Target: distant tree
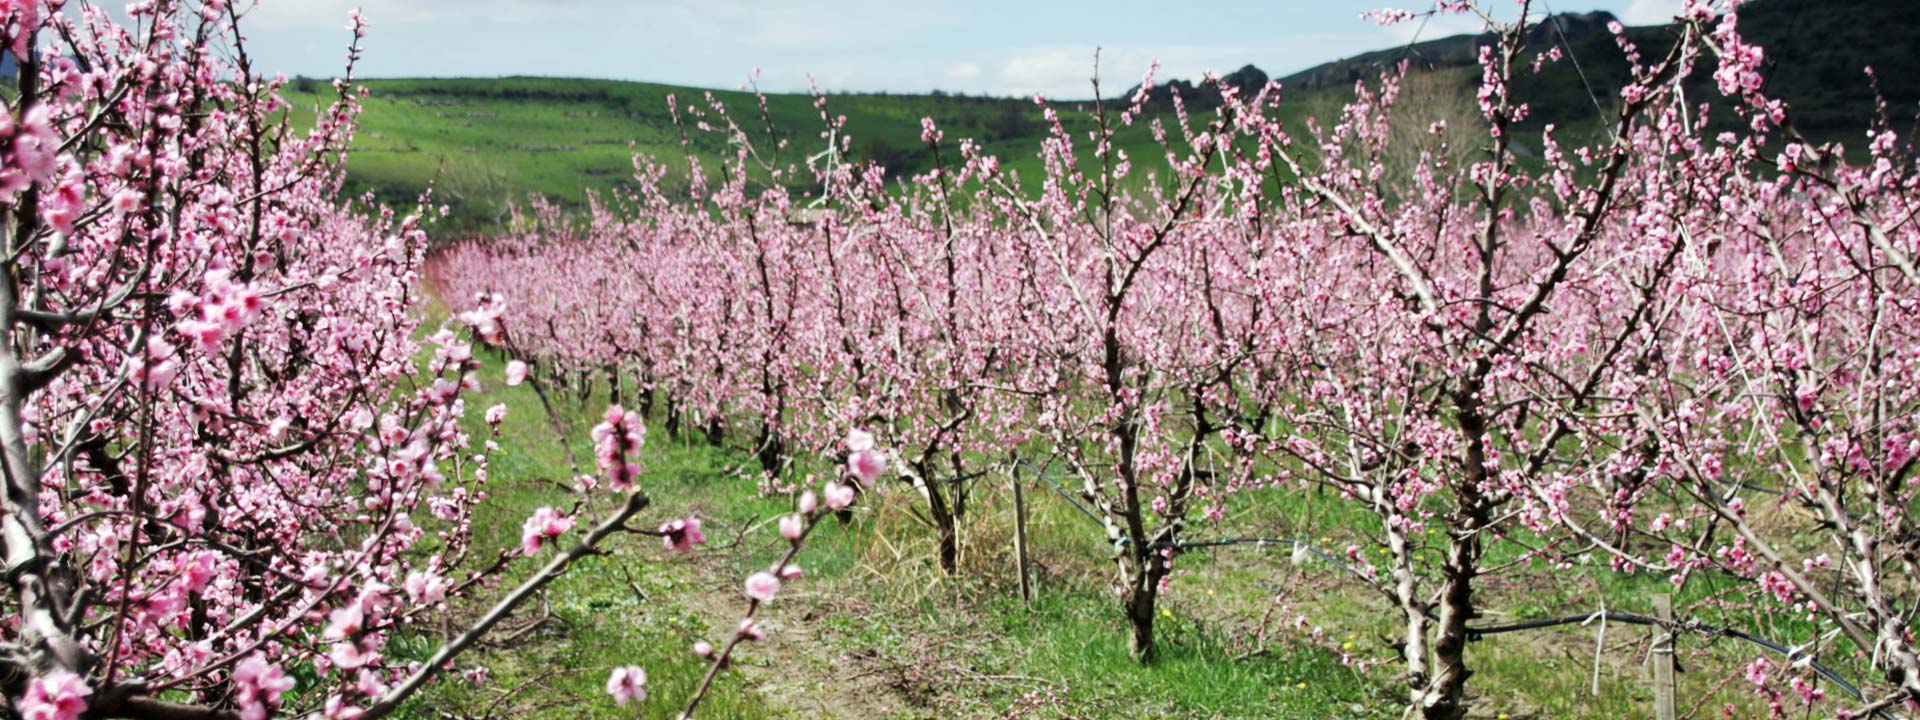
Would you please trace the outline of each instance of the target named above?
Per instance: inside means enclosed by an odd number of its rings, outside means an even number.
[[[1030,135],[1038,131],[1040,127],[1038,120],[1025,105],[1010,103],[997,103],[993,113],[986,118],[984,124],[989,139],[1000,140]]]
[[[903,172],[910,157],[908,150],[894,146],[882,139],[870,137],[860,144],[858,156],[860,160],[873,163],[882,168],[888,176],[897,177]]]

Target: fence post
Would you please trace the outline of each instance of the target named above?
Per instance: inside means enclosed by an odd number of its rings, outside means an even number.
[[[1675,669],[1675,639],[1677,634],[1673,627],[1673,617],[1672,595],[1662,593],[1652,597],[1654,614],[1662,624],[1656,629],[1650,655],[1653,666],[1653,683],[1655,707],[1654,720],[1677,720]]]
[[[1023,483],[1017,464],[1012,473],[1015,514],[1015,527],[1014,546],[1019,590],[1023,603],[1030,603],[1032,590],[1030,585],[1027,549],[1026,512],[1022,487]]]

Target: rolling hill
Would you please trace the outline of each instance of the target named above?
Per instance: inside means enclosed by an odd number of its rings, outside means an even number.
[[[583,207],[588,196],[630,183],[635,153],[678,165],[682,156],[680,132],[671,121],[667,98],[675,96],[683,109],[723,102],[748,131],[764,141],[769,124],[788,144],[782,164],[799,161],[821,148],[823,123],[810,95],[769,94],[764,119],[752,94],[622,81],[513,77],[481,79],[391,79],[366,81],[371,92],[349,167],[350,190],[374,190],[387,202],[406,202],[431,184],[454,211],[448,230],[477,233],[502,226],[512,204],[539,193],[570,209]],[[1920,32],[1910,4],[1852,0],[1755,0],[1740,9],[1745,34],[1768,48],[1769,92],[1790,102],[1797,127],[1819,138],[1856,141],[1871,116],[1874,89],[1860,69],[1871,64],[1896,116],[1911,115],[1920,97]],[[972,137],[1030,183],[1041,173],[1036,153],[1047,126],[1032,101],[935,93],[926,95],[854,94],[830,96],[828,111],[846,117],[853,156],[883,164],[894,175],[931,168],[934,159],[919,138],[921,116],[935,118],[951,142]],[[1535,29],[1534,48],[1560,46],[1572,57],[1518,80],[1516,90],[1533,105],[1532,125],[1551,122],[1575,129],[1600,127],[1596,104],[1610,108],[1626,75],[1624,57],[1606,28],[1613,16],[1601,12],[1555,16]],[[1325,112],[1361,78],[1370,78],[1404,58],[1465,97],[1471,97],[1474,57],[1485,36],[1459,35],[1344,58],[1282,77],[1290,113]],[[1153,109],[1169,112],[1174,89],[1193,110],[1218,105],[1218,89],[1187,80],[1170,80],[1152,95]],[[1118,144],[1145,168],[1162,157],[1142,122],[1125,131]],[[732,150],[719,133],[690,132],[690,147],[710,171]],[[1671,45],[1670,26],[1631,27],[1627,34],[1650,55]],[[1089,114],[1066,102],[1062,120],[1079,139],[1092,127]],[[324,84],[298,83],[291,99],[301,108],[317,106]],[[1222,78],[1246,89],[1265,82],[1266,73],[1250,65]],[[1713,100],[1710,65],[1692,73],[1703,100]]]
[[[1874,85],[1863,71],[1870,66],[1897,122],[1912,116],[1920,99],[1920,16],[1915,3],[1872,0],[1754,0],[1738,9],[1743,36],[1766,49],[1767,94],[1788,102],[1797,128],[1819,139],[1857,140],[1874,106]],[[1565,123],[1594,117],[1596,102],[1610,108],[1627,78],[1625,56],[1606,27],[1616,18],[1605,12],[1554,15],[1534,27],[1529,44],[1535,48],[1560,47],[1571,59],[1545,65],[1540,73],[1516,81],[1516,91],[1533,105],[1533,123]],[[1332,61],[1279,79],[1283,85],[1299,90],[1349,87],[1358,79],[1371,78],[1404,59],[1415,69],[1444,70],[1474,67],[1479,46],[1488,43],[1491,36],[1467,34],[1434,39]],[[1671,47],[1676,29],[1659,25],[1627,28],[1627,36],[1650,57]],[[1715,65],[1710,57],[1690,77],[1701,99],[1718,98],[1710,79]]]

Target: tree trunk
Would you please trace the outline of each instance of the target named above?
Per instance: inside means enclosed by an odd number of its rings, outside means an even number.
[[[949,455],[954,474],[954,479],[951,485],[949,495],[952,514],[956,521],[964,518],[966,514],[968,494],[966,481],[960,478],[967,477],[963,458],[959,452],[954,452]]]
[[[950,512],[943,495],[938,487],[930,483],[928,487],[929,515],[933,522],[938,536],[938,563],[941,570],[949,576],[956,574],[958,549],[957,542],[957,524],[955,516]]]
[[[929,518],[934,526],[938,542],[938,565],[942,572],[950,576],[957,573],[957,521],[955,509],[950,503],[953,499],[946,490],[945,484],[936,478],[938,468],[934,462],[924,461],[915,464],[914,469],[920,489],[926,498]]]
[[[1467,665],[1465,653],[1468,642],[1468,622],[1480,616],[1472,602],[1473,580],[1477,574],[1482,550],[1476,530],[1485,523],[1484,510],[1477,507],[1462,509],[1466,520],[1449,541],[1447,557],[1442,569],[1443,578],[1436,637],[1433,646],[1435,670],[1432,680],[1418,698],[1418,705],[1424,720],[1461,720],[1467,713],[1466,684],[1473,672]]]
[[[939,540],[939,565],[941,570],[948,575],[954,575],[958,573],[957,560],[958,551],[957,540],[957,528],[950,517],[938,530]]]
[[[770,480],[778,478],[781,472],[785,455],[784,443],[780,436],[770,428],[763,427],[756,445],[756,453],[764,475]]]
[[[1394,522],[1400,517],[1393,507],[1386,488],[1383,484],[1374,489],[1374,501],[1386,520],[1385,526],[1392,563],[1393,590],[1403,616],[1404,626],[1400,649],[1405,667],[1405,679],[1410,706],[1418,706],[1431,680],[1431,668],[1429,664],[1429,603],[1423,599],[1419,578],[1414,568],[1412,544],[1409,540],[1405,523]]]
[[[1151,554],[1130,547],[1125,549],[1121,560],[1127,593],[1124,603],[1124,610],[1129,626],[1129,653],[1133,659],[1144,665],[1152,662],[1155,654],[1154,625],[1158,586],[1158,578],[1152,570],[1153,560]]]
[[[1472,674],[1465,657],[1468,640],[1468,623],[1480,616],[1473,603],[1473,582],[1479,573],[1484,550],[1479,534],[1491,523],[1497,501],[1489,499],[1484,491],[1499,470],[1486,448],[1490,440],[1487,415],[1480,398],[1492,362],[1480,358],[1458,391],[1452,393],[1454,414],[1464,441],[1462,464],[1463,474],[1450,482],[1455,506],[1448,520],[1448,543],[1442,573],[1436,636],[1433,643],[1434,673],[1425,688],[1414,687],[1414,707],[1425,720],[1461,720],[1467,713],[1466,684]],[[1477,327],[1483,335],[1493,324],[1483,316]],[[1489,279],[1482,277],[1482,293],[1490,297]]]

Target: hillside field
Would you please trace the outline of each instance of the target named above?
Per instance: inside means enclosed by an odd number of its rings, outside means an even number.
[[[781,157],[764,159],[779,167],[801,162],[825,148],[824,123],[811,95],[767,94],[764,117],[755,94],[634,82],[551,78],[401,79],[363,81],[369,93],[348,166],[350,195],[373,190],[385,203],[406,203],[430,186],[453,213],[444,228],[455,235],[504,228],[511,206],[537,194],[573,211],[584,208],[588,195],[631,186],[636,155],[667,165],[670,181],[685,187],[680,131],[671,119],[669,95],[683,108],[706,107],[709,92],[756,141],[768,137],[768,122],[788,144]],[[1029,186],[1042,176],[1038,151],[1050,128],[1034,101],[939,95],[852,94],[827,96],[826,112],[845,116],[850,160],[880,162],[893,177],[929,170],[936,162],[920,138],[922,117],[932,117],[951,143],[971,138]],[[1165,165],[1145,119],[1121,130],[1116,145],[1145,168]],[[684,128],[689,145],[711,174],[730,150],[723,133],[699,131],[698,119],[688,118]],[[1063,126],[1083,147],[1095,121],[1090,102],[1059,103]],[[1346,93],[1315,91],[1287,101],[1295,120],[1327,107]],[[314,82],[294,82],[287,97],[304,117],[328,98]],[[1172,135],[1179,133],[1173,113],[1157,113]]]

